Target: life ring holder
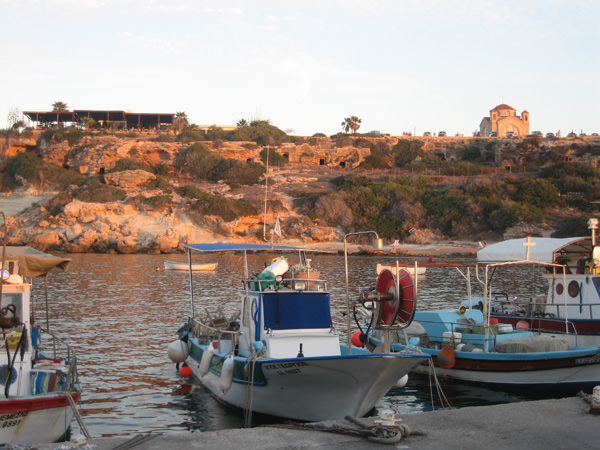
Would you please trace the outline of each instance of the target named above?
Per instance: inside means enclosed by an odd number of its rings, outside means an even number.
[[[392,325],[397,323],[403,327],[408,326],[412,321],[416,308],[416,299],[414,285],[411,275],[405,269],[399,269],[397,278],[398,282],[398,293],[396,296],[396,279],[390,270],[386,269],[378,275],[376,291],[380,294],[393,297],[390,299],[382,299],[380,306],[380,311],[379,316],[381,322],[386,325]]]

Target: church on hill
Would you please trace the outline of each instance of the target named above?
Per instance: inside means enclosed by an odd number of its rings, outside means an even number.
[[[490,117],[484,117],[481,122],[479,127],[481,136],[488,136],[507,137],[518,136],[523,137],[529,135],[529,112],[524,110],[520,116],[516,116],[516,110],[510,106],[505,104],[501,104],[490,110]]]

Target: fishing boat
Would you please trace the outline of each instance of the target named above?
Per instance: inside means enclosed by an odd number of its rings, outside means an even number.
[[[437,376],[494,386],[531,387],[556,387],[576,391],[600,384],[600,358],[598,346],[571,346],[564,336],[551,335],[515,328],[509,324],[502,324],[490,315],[489,303],[491,288],[490,273],[501,267],[516,267],[540,265],[547,269],[557,270],[564,266],[535,262],[527,258],[517,261],[487,264],[477,268],[477,278],[483,284],[484,294],[481,308],[469,308],[464,305],[457,309],[445,309],[415,312],[413,324],[401,333],[386,336],[366,330],[364,339],[366,345],[377,346],[387,340],[392,349],[398,351],[417,350],[432,356]],[[410,274],[406,272],[398,277],[402,284],[399,291],[408,291],[409,295],[404,297],[415,298],[414,283]],[[414,372],[426,374],[430,372],[430,366],[418,366]],[[385,283],[378,283],[377,293],[384,292]],[[379,278],[390,278],[393,274],[383,271]],[[386,313],[378,306],[373,317]],[[466,271],[469,281],[471,271]]]
[[[187,271],[189,270],[194,271],[211,272],[216,270],[218,263],[208,263],[192,262],[191,264],[187,262],[164,261],[164,266],[166,270],[178,270]]]
[[[0,401],[0,443],[27,444],[58,441],[66,436],[74,415],[80,421],[76,406],[81,397],[77,375],[76,356],[67,344],[50,330],[47,311],[45,328],[34,322],[31,296],[32,278],[47,275],[54,268],[66,269],[69,259],[49,255],[29,247],[18,247],[4,246],[2,253],[0,326],[3,336],[0,353],[0,381],[3,391]]]
[[[312,267],[302,248],[259,244],[188,244],[186,248],[190,259],[192,252],[244,252],[244,273],[241,286],[239,309],[229,316],[207,309],[201,314],[195,315],[195,291],[190,284],[192,315],[178,331],[178,338],[168,346],[168,356],[175,363],[184,363],[179,372],[184,376],[193,375],[221,401],[246,411],[247,416],[255,413],[303,421],[316,421],[366,415],[397,381],[429,356],[419,352],[372,353],[367,349],[353,346],[347,332],[347,343],[342,342],[332,320],[327,283],[320,278],[320,272]],[[282,255],[273,259],[269,265],[255,275],[249,266],[248,252],[275,252]],[[224,299],[231,298],[232,294],[225,287],[219,297]],[[288,262],[289,254],[297,256],[297,263]]]
[[[541,332],[559,334],[568,338],[572,345],[584,345],[600,347],[600,247],[596,247],[595,234],[598,219],[591,219],[588,223],[592,231],[592,237],[559,238],[526,238],[509,240],[490,245],[480,250],[477,255],[478,262],[500,262],[523,259],[527,248],[533,260],[564,266],[565,270],[550,269],[542,276],[546,280],[547,288],[545,295],[538,296],[531,294],[520,299],[506,292],[498,291],[490,292],[491,300],[490,316],[502,323],[510,324],[515,327],[519,324]],[[482,303],[482,299],[476,299],[475,304]]]

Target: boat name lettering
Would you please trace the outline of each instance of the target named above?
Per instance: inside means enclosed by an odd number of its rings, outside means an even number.
[[[16,413],[13,413],[0,415],[0,428],[8,428],[18,426],[21,421],[23,417],[27,416],[28,412],[20,412]]]
[[[583,358],[579,358],[575,359],[575,363],[576,365],[580,365],[595,364],[600,362],[600,353],[596,355],[591,357]]]
[[[303,362],[291,362],[287,363],[279,363],[265,364],[264,366],[265,370],[283,369],[287,369],[296,367],[300,367],[307,366],[307,363]]]

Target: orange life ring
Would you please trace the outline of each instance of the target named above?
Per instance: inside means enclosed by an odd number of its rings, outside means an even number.
[[[398,272],[399,292],[399,299],[384,300],[381,304],[381,312],[380,316],[382,321],[387,324],[391,324],[397,320],[402,323],[410,323],[414,315],[416,303],[414,285],[411,275],[406,270],[402,269]],[[377,292],[382,293],[395,295],[396,287],[396,282],[393,274],[390,270],[386,269],[379,274],[377,282]]]

